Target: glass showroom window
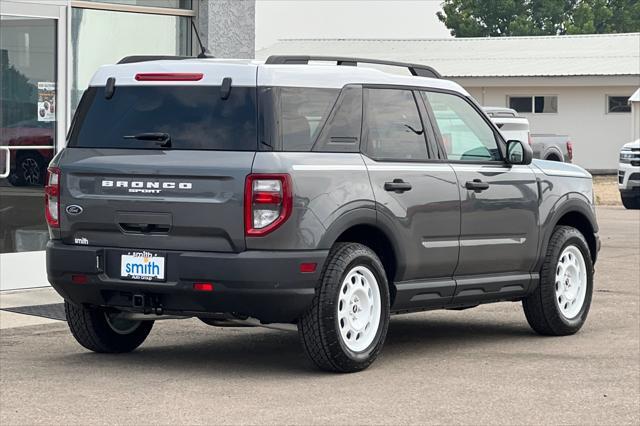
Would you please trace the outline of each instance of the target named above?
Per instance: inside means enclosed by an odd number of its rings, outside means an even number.
[[[631,113],[631,106],[628,101],[630,97],[626,96],[607,96],[607,113]]]
[[[43,213],[44,186],[47,166],[54,154],[58,109],[57,100],[57,53],[56,36],[57,24],[55,19],[9,16],[2,15],[0,21],[0,255],[7,253],[42,251],[49,237]]]
[[[520,113],[530,113],[541,114],[558,113],[558,96],[508,96],[508,106]]]
[[[98,67],[104,64],[112,64],[129,55],[189,55],[191,43],[190,17],[155,14],[136,13],[93,9],[73,8],[72,15],[71,48],[72,61],[70,98],[71,114],[74,113],[82,93],[88,86],[91,77]],[[180,5],[184,2],[174,1],[173,3]],[[138,0],[138,5],[146,2]],[[170,4],[169,0],[161,3]]]

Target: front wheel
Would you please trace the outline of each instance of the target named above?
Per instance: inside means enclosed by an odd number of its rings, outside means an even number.
[[[298,323],[299,334],[306,353],[315,364],[322,370],[348,373],[365,369],[376,359],[383,346],[387,331],[389,319],[389,292],[385,271],[377,255],[368,247],[355,243],[338,243],[331,251],[311,307]]]
[[[150,332],[154,321],[136,321],[123,318],[119,312],[106,310],[95,307],[78,306],[65,301],[65,313],[70,330],[77,341],[86,348],[92,351],[100,353],[118,353],[131,352],[144,342]]]
[[[535,332],[540,334],[557,336],[574,334],[580,329],[586,320],[589,311],[593,289],[593,280],[594,270],[588,245],[583,235],[577,229],[567,226],[557,226],[552,234],[540,275],[540,283],[533,293],[523,300],[523,307],[528,322]]]

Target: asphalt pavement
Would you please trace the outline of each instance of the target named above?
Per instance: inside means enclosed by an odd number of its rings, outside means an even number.
[[[195,320],[157,321],[148,340],[134,354],[104,355],[87,352],[73,340],[64,322],[52,321],[0,329],[0,425],[21,424],[337,424],[457,423],[467,424],[640,424],[640,212],[611,207],[598,209],[603,247],[596,268],[595,291],[590,315],[584,328],[577,335],[566,337],[539,337],[527,325],[520,303],[500,303],[463,311],[437,311],[392,317],[384,352],[371,368],[358,374],[338,375],[316,371],[305,358],[296,333],[258,328],[214,328]]]

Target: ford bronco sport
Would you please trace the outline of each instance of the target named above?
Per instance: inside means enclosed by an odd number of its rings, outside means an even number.
[[[211,325],[262,324],[296,326],[308,357],[322,369],[349,373],[367,368],[381,351],[391,314],[437,309],[466,309],[488,302],[521,301],[528,324],[541,335],[567,335],[577,332],[586,320],[592,298],[594,265],[599,245],[590,174],[575,165],[533,160],[529,144],[506,140],[465,90],[426,66],[350,58],[272,56],[264,62],[189,58],[131,57],[97,70],[81,100],[70,128],[67,145],[50,163],[46,189],[46,214],[51,238],[47,246],[48,279],[64,298],[69,328],[79,344],[95,352],[131,352],[145,340],[157,318],[196,317]],[[379,65],[405,67],[407,76],[384,72]]]

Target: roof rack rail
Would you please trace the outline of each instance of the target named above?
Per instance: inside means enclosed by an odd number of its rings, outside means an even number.
[[[300,55],[271,55],[266,59],[265,64],[308,64],[309,61],[322,61],[335,62],[339,65],[350,66],[356,66],[360,63],[394,66],[407,68],[412,76],[418,76],[436,78],[442,78],[440,74],[433,68],[429,66],[423,65],[383,60],[348,57],[318,56]]]
[[[183,56],[161,55],[133,55],[131,56],[126,56],[116,63],[119,64],[127,64],[132,63],[152,61],[161,60],[175,60],[196,59],[192,56]]]

